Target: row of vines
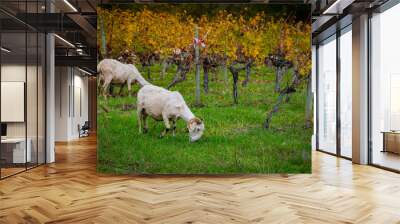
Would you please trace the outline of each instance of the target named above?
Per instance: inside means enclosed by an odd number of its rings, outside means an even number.
[[[275,71],[275,90],[279,95],[276,103],[268,113],[263,126],[268,128],[272,117],[279,109],[281,104],[288,101],[291,93],[302,86],[306,86],[308,90],[306,108],[306,123],[309,127],[312,119],[310,83],[311,63],[310,24],[289,18],[275,18],[267,16],[263,11],[251,16],[241,15],[234,15],[225,10],[221,10],[213,16],[204,15],[197,18],[194,18],[183,10],[172,13],[168,12],[150,10],[145,7],[140,10],[122,10],[118,8],[105,9],[98,8],[98,41],[99,50],[101,58],[118,58],[130,56],[135,56],[129,63],[139,63],[145,67],[149,67],[158,60],[165,68],[172,64],[177,64],[176,76],[168,87],[169,88],[185,80],[187,74],[192,67],[203,67],[203,84],[204,92],[208,92],[208,71],[213,67],[221,66],[231,73],[233,80],[233,97],[234,103],[238,103],[238,83],[240,71],[245,71],[245,77],[242,83],[243,87],[249,82],[252,66],[271,66]],[[284,75],[289,68],[293,70],[291,80],[285,87],[282,82]],[[150,69],[147,77],[151,79]]]

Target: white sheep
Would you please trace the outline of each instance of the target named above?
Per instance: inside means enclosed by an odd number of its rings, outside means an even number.
[[[101,80],[103,83],[102,88],[104,97],[106,97],[110,83],[123,85],[127,83],[128,90],[130,94],[131,90],[131,84],[136,81],[142,86],[149,84],[141,75],[137,68],[131,64],[124,64],[114,59],[104,59],[98,63],[97,69],[99,74],[99,84]]]
[[[143,125],[143,133],[147,132],[147,124],[146,120],[147,116],[150,116],[157,121],[164,121],[166,129],[161,133],[160,137],[163,137],[171,128],[170,121],[172,124],[173,137],[175,135],[176,123],[177,119],[181,118],[186,121],[189,132],[189,140],[192,142],[196,141],[201,138],[205,128],[202,120],[194,116],[193,114],[185,102],[182,96],[179,92],[173,91],[173,92],[157,86],[151,85],[144,85],[139,91],[137,95],[137,111],[139,128],[139,132],[142,133],[142,123]]]

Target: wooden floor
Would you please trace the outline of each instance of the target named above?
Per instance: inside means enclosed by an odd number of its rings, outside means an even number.
[[[400,154],[397,154],[389,152],[383,152],[376,150],[373,155],[373,160],[375,164],[391,168],[396,170],[400,170]]]
[[[0,177],[5,177],[10,176],[17,173],[22,172],[26,170],[25,167],[21,168],[8,167],[6,168],[1,168],[1,174],[2,176]]]
[[[96,174],[95,164],[96,160],[96,143],[94,138],[87,138],[81,141],[57,145],[57,163],[40,167],[4,180],[0,181],[0,223],[149,223],[375,223],[400,223],[400,175],[372,167],[353,165],[348,161],[318,152],[313,152],[313,175],[275,175],[220,177],[173,177],[105,176]]]

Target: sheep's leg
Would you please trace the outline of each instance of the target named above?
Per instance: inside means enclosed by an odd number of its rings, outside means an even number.
[[[131,96],[132,96],[131,89],[131,80],[129,80],[127,81],[128,95]]]
[[[106,100],[107,98],[107,97],[109,86],[109,84],[106,80],[103,85],[103,95]]]
[[[103,80],[101,73],[99,73],[98,77],[98,81],[97,86],[98,96],[102,95],[102,90],[104,81]]]
[[[164,131],[161,133],[160,138],[164,137],[170,129],[171,127],[170,125],[168,116],[167,116],[164,114],[162,115],[164,123],[166,127]]]
[[[114,93],[115,85],[119,85],[117,84],[110,83],[109,85],[108,96],[114,97],[116,96],[112,93]]]
[[[125,83],[122,83],[120,87],[119,94],[119,96],[122,96],[123,89],[125,85]]]
[[[139,130],[139,133],[142,133],[141,123],[143,118],[142,119],[143,113],[142,115],[142,110],[139,106],[137,109],[137,118]]]
[[[108,98],[106,96],[106,94],[108,87],[108,85],[105,81],[102,86],[102,94],[104,98]]]
[[[172,121],[172,132],[173,136],[175,136],[176,130],[176,118],[173,118]]]
[[[148,131],[147,119],[147,115],[146,113],[142,113],[142,117],[143,129],[143,133],[147,133]]]

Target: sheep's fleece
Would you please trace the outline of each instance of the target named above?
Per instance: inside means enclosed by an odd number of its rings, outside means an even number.
[[[141,86],[149,84],[141,75],[137,68],[131,64],[124,64],[114,59],[104,59],[98,63],[97,69],[99,73],[99,80],[104,81],[103,88],[104,90],[107,89],[110,83],[121,84],[127,83],[129,91],[131,88],[131,82],[137,81]]]
[[[204,130],[204,123],[200,119],[196,118],[188,107],[180,93],[175,91],[170,91],[166,89],[156,86],[152,85],[144,85],[139,91],[137,97],[137,109],[139,113],[144,113],[150,116],[154,119],[159,121],[164,120],[168,129],[169,127],[169,120],[175,120],[181,118],[186,121],[189,130],[190,136],[190,141],[195,141],[199,139],[202,135]]]

